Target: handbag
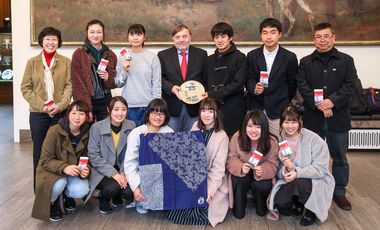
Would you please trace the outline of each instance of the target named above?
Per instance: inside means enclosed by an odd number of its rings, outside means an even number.
[[[361,82],[359,78],[358,77],[355,83],[355,89],[350,101],[350,113],[353,115],[359,115],[368,114],[368,108],[367,104],[366,99],[363,92],[364,92]]]
[[[363,94],[367,103],[368,109],[370,114],[380,114],[380,89],[371,87],[363,90]]]

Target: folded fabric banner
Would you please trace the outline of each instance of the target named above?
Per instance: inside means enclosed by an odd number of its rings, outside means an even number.
[[[141,182],[140,187],[145,200],[141,203],[145,209],[158,210],[169,210],[184,209],[198,207],[206,207],[207,191],[207,160],[205,152],[204,138],[201,131],[194,131],[190,132],[163,133],[140,135],[139,164],[139,171]]]

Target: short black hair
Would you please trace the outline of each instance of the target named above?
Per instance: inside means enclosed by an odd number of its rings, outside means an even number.
[[[69,105],[66,110],[66,117],[68,121],[69,119],[69,114],[74,107],[76,107],[77,110],[85,113],[86,115],[86,122],[87,122],[89,117],[89,113],[90,111],[88,106],[84,101],[80,100],[76,100],[69,104]]]
[[[234,34],[232,26],[224,22],[219,22],[213,26],[211,30],[211,34],[212,38],[213,38],[218,35],[228,35],[229,37],[233,37]]]
[[[283,129],[282,126],[285,120],[286,121],[293,121],[298,122],[299,126],[298,130],[296,131],[300,132],[302,127],[302,117],[300,112],[292,105],[289,105],[283,109],[280,116],[280,134]]]
[[[314,32],[313,30],[314,34],[317,30],[318,31],[326,29],[330,29],[333,33],[334,32],[333,28],[331,24],[327,22],[325,22],[317,24],[314,28]]]
[[[267,27],[274,28],[276,28],[281,34],[282,32],[282,25],[280,21],[274,18],[268,18],[264,19],[260,24],[259,29],[260,35],[262,31],[262,30]]]
[[[129,26],[128,31],[127,30],[128,35],[131,34],[143,34],[145,37],[146,32],[145,34],[145,29],[143,25],[141,24],[133,24]],[[144,46],[144,41],[142,44],[143,48]]]
[[[151,112],[160,112],[165,114],[165,120],[162,126],[164,126],[168,124],[170,117],[170,116],[167,103],[164,99],[158,98],[154,99],[148,104],[148,105],[145,111],[144,118],[144,122],[147,124],[149,120],[149,116]]]
[[[62,41],[61,32],[57,29],[53,27],[46,27],[42,29],[38,36],[38,42],[41,47],[42,47],[43,40],[45,36],[56,36],[58,39],[58,47],[61,47],[62,43]]]

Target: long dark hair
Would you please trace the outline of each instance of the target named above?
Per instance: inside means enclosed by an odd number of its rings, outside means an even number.
[[[84,39],[85,44],[89,44],[90,42],[88,38],[88,30],[90,26],[97,24],[101,26],[103,31],[103,34],[102,45],[105,41],[105,25],[101,21],[97,19],[92,19],[94,20],[89,21],[86,26],[86,34],[85,41]]]
[[[201,113],[202,109],[214,110],[214,129],[216,133],[222,129],[223,129],[222,123],[221,121],[222,113],[215,99],[211,98],[205,98],[200,104],[198,116],[198,120],[197,127],[201,130],[205,130],[206,128],[201,118]]]
[[[275,138],[270,132],[269,129],[269,125],[268,120],[265,114],[260,110],[253,109],[255,110],[250,111],[245,117],[243,124],[239,132],[239,137],[238,139],[240,148],[245,151],[251,151],[252,146],[251,145],[251,141],[247,134],[246,129],[248,122],[251,121],[255,125],[259,125],[261,128],[261,134],[259,139],[258,142],[257,150],[261,152],[265,156],[269,151],[271,147],[270,141],[270,137]]]

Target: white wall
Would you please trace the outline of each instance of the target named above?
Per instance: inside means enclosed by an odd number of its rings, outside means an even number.
[[[30,0],[12,0],[12,26],[13,56],[14,78],[13,88],[14,96],[14,141],[18,143],[20,139],[19,134],[19,129],[29,129],[29,114],[28,110],[29,106],[23,98],[20,91],[20,85],[27,60],[41,51],[40,47],[30,47]],[[349,54],[354,58],[358,74],[362,81],[363,87],[371,86],[380,88],[379,74],[380,56],[380,46],[358,46],[356,47],[348,46],[338,47],[338,49]],[[309,54],[313,51],[313,47],[309,46],[305,47],[295,46],[290,46],[289,49],[296,53],[299,59],[304,56]],[[68,57],[71,57],[75,47],[62,47],[58,52]],[[246,53],[256,47],[239,47],[242,52]],[[149,47],[153,52],[157,52],[164,47]],[[210,53],[212,53],[214,49],[213,47],[203,47]],[[113,47],[118,51],[121,47]]]

